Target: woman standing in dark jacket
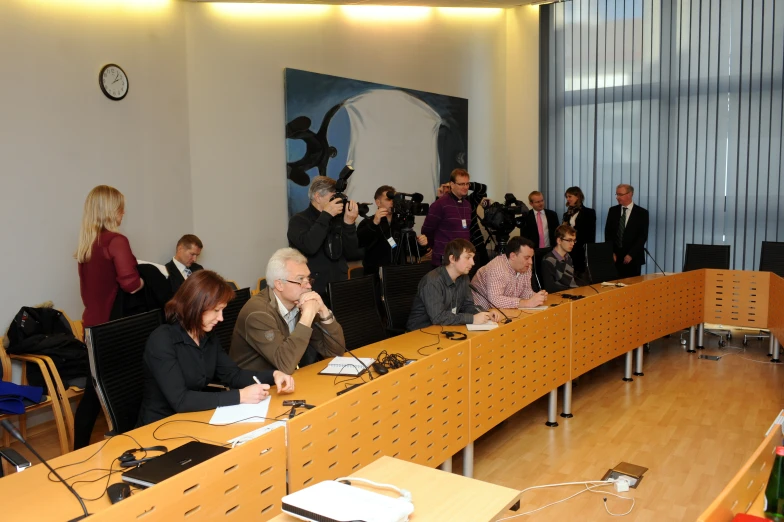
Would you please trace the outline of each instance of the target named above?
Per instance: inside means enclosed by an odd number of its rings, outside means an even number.
[[[567,210],[563,216],[563,224],[567,224],[573,227],[577,231],[575,247],[570,254],[574,264],[575,272],[581,279],[586,269],[585,248],[585,244],[592,244],[596,242],[596,214],[594,210],[584,206],[584,195],[581,189],[576,186],[568,188],[565,192]]]
[[[124,197],[117,189],[103,184],[91,190],[86,198],[76,255],[82,300],[85,307],[82,317],[84,327],[92,327],[109,321],[113,304],[120,288],[129,293],[138,292],[145,285],[137,270],[137,263],[126,237],[118,232],[124,215]],[[100,404],[90,378],[88,377],[84,395],[76,411],[74,421],[74,450],[89,445],[92,431],[100,409]]]

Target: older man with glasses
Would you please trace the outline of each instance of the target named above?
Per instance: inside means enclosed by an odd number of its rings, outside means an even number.
[[[320,359],[342,355],[345,351],[345,342],[342,329],[318,293],[312,290],[313,283],[305,256],[294,248],[282,248],[275,252],[269,261],[266,270],[267,288],[251,298],[243,307],[235,324],[229,356],[242,368],[256,371],[276,369],[290,375],[299,367],[314,363]]]
[[[641,275],[641,267],[645,262],[645,253],[644,248],[648,238],[649,220],[649,214],[647,210],[633,203],[634,187],[627,184],[621,184],[616,187],[615,195],[618,205],[614,206],[609,209],[605,227],[605,242],[613,242],[613,257],[621,279]]]
[[[542,284],[547,292],[555,292],[577,287],[578,285],[575,278],[574,266],[570,253],[574,247],[576,240],[576,231],[572,226],[564,224],[559,226],[555,230],[555,238],[556,244],[552,251],[543,257],[541,264]]]

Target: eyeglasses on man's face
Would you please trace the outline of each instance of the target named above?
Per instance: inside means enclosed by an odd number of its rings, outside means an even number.
[[[622,197],[630,193],[631,192],[619,193],[616,192],[616,197]]]
[[[452,183],[458,186],[463,187],[468,187],[470,183],[471,182],[460,182],[462,183],[455,182],[453,181]]]
[[[576,241],[575,237],[570,239],[559,239],[563,242],[571,243],[575,243]]]
[[[299,280],[291,280],[283,279],[282,281],[302,286],[311,286],[311,287],[315,284],[315,280],[314,278],[306,277],[307,278],[302,278]]]

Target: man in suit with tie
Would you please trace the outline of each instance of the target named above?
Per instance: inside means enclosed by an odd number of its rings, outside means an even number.
[[[175,256],[165,265],[169,275],[168,279],[172,290],[172,294],[176,293],[179,288],[185,280],[194,272],[204,268],[195,262],[202,251],[203,245],[200,239],[196,236],[192,234],[185,234],[177,243]]]
[[[532,191],[528,197],[531,210],[525,217],[521,230],[521,235],[533,242],[536,248],[554,247],[556,243],[555,238],[555,231],[560,223],[558,216],[554,211],[544,208],[545,204],[543,194],[538,191]]]
[[[648,237],[649,215],[647,210],[633,203],[634,189],[630,184],[619,184],[616,189],[616,199],[619,204],[610,208],[608,214],[605,227],[605,241],[613,243],[613,256],[619,275],[623,278],[641,275],[641,267],[645,262],[645,255],[644,248]]]

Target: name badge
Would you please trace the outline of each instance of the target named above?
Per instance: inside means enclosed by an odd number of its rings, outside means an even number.
[[[387,240],[389,244],[392,249],[396,248],[397,245],[395,241],[392,237],[391,237],[387,239]]]
[[[464,219],[462,219],[462,228],[465,229],[467,228],[467,221]]]
[[[455,307],[451,309],[452,314],[456,314],[457,312],[457,308]]]

